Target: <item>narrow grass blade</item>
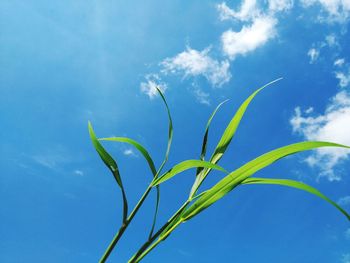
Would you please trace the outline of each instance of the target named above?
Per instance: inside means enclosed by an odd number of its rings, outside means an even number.
[[[92,126],[90,122],[88,122],[88,127],[91,140],[94,146],[100,157],[107,167],[109,168],[113,175],[117,183],[121,189],[123,198],[123,221],[125,221],[127,217],[128,209],[128,204],[124,188],[122,182],[118,167],[116,162],[112,157],[104,148],[100,142],[98,140],[95,134]]]
[[[146,160],[153,175],[153,177],[157,177],[157,173],[153,160],[148,152],[141,144],[136,141],[126,137],[111,137],[107,138],[101,138],[98,140],[111,141],[127,143],[135,147],[143,156]],[[151,230],[149,235],[150,237],[153,233],[155,226],[156,222],[156,218],[158,213],[160,198],[160,191],[159,186],[157,186],[156,191],[156,201],[155,210],[152,222]]]
[[[168,138],[167,149],[166,151],[164,160],[159,169],[157,174],[159,174],[167,161],[169,156],[171,146],[173,135],[173,126],[172,119],[171,115],[170,110],[167,103],[165,98],[162,92],[158,87],[157,90],[161,97],[163,102],[166,107],[167,111],[169,124],[168,131]]]
[[[278,160],[286,156],[300,152],[317,148],[322,147],[329,147],[327,146],[335,147],[350,148],[350,147],[334,143],[326,142],[314,142],[302,142],[285,146],[274,150],[262,155],[255,159],[249,162],[232,172],[220,181],[210,189],[198,199],[187,209],[183,215],[183,219],[187,220],[196,215],[230,192],[233,189],[247,178],[251,176],[258,171],[268,166]]]
[[[221,102],[215,109],[212,113],[208,120],[207,124],[206,125],[205,132],[203,138],[202,147],[200,156],[200,160],[204,160],[205,158],[207,147],[207,142],[208,138],[209,130],[212,120],[214,117],[216,113],[222,105],[228,101],[229,100],[224,100],[226,101]],[[203,170],[202,168],[198,168],[196,172],[196,176],[197,175]]]
[[[161,90],[157,87],[156,86],[158,93],[159,93],[166,108],[168,116],[168,123],[169,121],[168,128],[168,140],[167,147],[164,159],[161,165],[157,171],[155,177],[156,178],[161,172],[168,159],[172,142],[173,134],[173,126],[172,119],[169,107],[165,98]],[[152,224],[151,230],[149,234],[149,240],[152,236],[155,228],[159,208],[160,198],[160,188],[158,184],[156,187],[157,194],[156,195],[156,202],[155,211]]]
[[[88,124],[90,137],[95,148],[102,160],[105,164],[111,171],[115,178],[119,186],[122,187],[122,183],[118,167],[115,161],[111,156],[104,148],[98,140],[95,134],[92,126],[90,122]]]
[[[265,85],[257,90],[247,98],[239,108],[225,130],[219,142],[216,147],[214,152],[211,158],[211,162],[216,163],[220,160],[230,143],[247,108],[256,95],[266,87],[282,79],[283,78],[279,78]]]
[[[111,141],[118,142],[127,143],[135,147],[143,156],[146,160],[153,175],[154,176],[156,176],[157,171],[156,170],[154,163],[149,153],[148,152],[141,144],[134,140],[126,137],[110,137],[108,138],[101,138],[98,140],[103,141]]]
[[[209,130],[212,120],[219,109],[222,105],[228,101],[229,100],[224,100],[226,101],[221,102],[215,109],[208,120],[208,121],[206,125],[205,133],[203,137],[202,147],[201,151],[200,160],[204,160],[206,153],[207,146],[207,142]]]
[[[227,171],[221,167],[212,163],[206,161],[198,160],[187,160],[178,164],[173,167],[168,171],[159,177],[154,180],[153,185],[158,185],[168,180],[174,176],[186,170],[193,168],[201,167],[214,169],[217,170],[227,173]]]
[[[342,208],[336,203],[321,193],[321,192],[314,188],[304,183],[292,180],[284,179],[259,178],[248,178],[244,180],[241,184],[269,184],[280,185],[294,188],[302,190],[310,193],[319,197],[323,199],[332,205],[336,208],[347,217],[347,218],[350,222],[350,215]]]
[[[246,110],[251,102],[258,93],[266,87],[282,79],[283,78],[279,78],[271,82],[270,82],[257,90],[252,94],[243,102],[226,128],[213,153],[209,161],[216,164],[222,157],[230,143],[233,137]],[[190,198],[194,196],[200,186],[210,171],[210,169],[203,169],[198,175],[193,186],[191,190]]]

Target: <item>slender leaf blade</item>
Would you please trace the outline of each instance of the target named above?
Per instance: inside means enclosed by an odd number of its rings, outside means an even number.
[[[126,195],[125,191],[116,161],[114,160],[110,154],[106,151],[102,145],[98,140],[93,129],[91,122],[89,120],[88,125],[88,127],[91,140],[94,146],[100,157],[107,167],[109,168],[113,175],[122,192],[123,204],[123,222],[125,222],[127,218],[128,208],[128,204]]]
[[[227,194],[247,178],[253,175],[253,174],[280,159],[292,154],[321,147],[335,147],[350,148],[350,147],[334,143],[326,142],[311,141],[309,142],[302,142],[289,145],[276,149],[264,154],[249,162],[237,169],[232,172],[220,181],[199,198],[187,209],[183,215],[183,219],[187,220],[196,215],[220,199]]]
[[[214,169],[217,170],[227,173],[227,171],[221,167],[212,163],[206,161],[198,160],[187,160],[178,164],[173,167],[168,171],[161,176],[156,179],[153,183],[154,186],[162,183],[170,179],[176,175],[186,170],[193,168],[201,167]]]
[[[226,128],[220,140],[217,145],[211,158],[211,162],[216,163],[221,159],[223,155],[230,143],[239,125],[241,120],[249,105],[256,95],[265,88],[270,85],[282,79],[283,78],[279,78],[275,80],[271,82],[270,82],[257,90],[246,99],[239,108],[230,122]]]
[[[168,120],[169,124],[168,129],[168,140],[167,147],[164,160],[159,169],[157,174],[159,174],[164,166],[168,159],[172,142],[173,134],[173,124],[171,115],[169,107],[167,102],[161,90],[157,87],[157,90],[161,97],[163,102],[166,107],[167,112],[168,116]]]
[[[150,169],[152,172],[153,176],[156,176],[157,171],[156,170],[153,160],[148,152],[141,144],[134,140],[126,137],[109,137],[107,138],[101,138],[98,140],[103,141],[110,141],[127,143],[135,147],[143,156],[146,160],[148,164]]]
[[[304,183],[292,180],[287,179],[283,179],[261,178],[257,178],[253,177],[255,178],[248,178],[244,180],[241,184],[268,184],[285,186],[302,190],[317,196],[322,199],[323,199],[332,205],[336,208],[347,217],[347,218],[350,222],[350,215],[342,208],[336,203],[323,194],[318,190]]]
[[[201,151],[200,160],[204,160],[206,154],[207,144],[208,137],[209,131],[210,126],[213,119],[217,112],[223,104],[227,102],[229,100],[224,100],[226,101],[221,102],[215,109],[212,113],[208,120],[207,124],[206,125],[205,132],[203,138],[202,147]]]
[[[270,82],[257,90],[253,93],[242,103],[237,111],[226,128],[215,149],[209,161],[215,164],[220,160],[227,149],[240,123],[240,122],[244,115],[249,105],[256,95],[265,88],[270,85],[282,79],[282,77]],[[191,190],[190,197],[193,197],[204,180],[211,170],[209,169],[203,169],[198,175],[193,186]]]
[[[102,145],[98,140],[93,129],[91,122],[88,122],[88,127],[91,140],[95,149],[104,163],[110,170],[114,176],[119,186],[122,188],[122,183],[118,167],[116,162],[112,157],[105,149]]]

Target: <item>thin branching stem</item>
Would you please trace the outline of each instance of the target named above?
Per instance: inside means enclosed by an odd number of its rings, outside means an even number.
[[[162,241],[166,238],[160,238],[156,241],[155,241],[171,223],[179,216],[191,201],[192,200],[187,200],[174,214],[154,235],[149,238],[129,260],[128,263],[134,263],[138,262],[143,258],[153,249]],[[179,222],[172,227],[169,233],[173,231],[181,222]]]
[[[152,188],[152,184],[150,184],[136,205],[128,217],[124,220],[122,225],[117,233],[109,245],[99,262],[104,263],[108,258],[114,248],[115,247],[127,228],[142,205],[150,192]]]

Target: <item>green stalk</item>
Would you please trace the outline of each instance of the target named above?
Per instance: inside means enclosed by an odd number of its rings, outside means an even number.
[[[107,259],[116,245],[131,222],[139,209],[142,205],[152,188],[152,184],[150,184],[136,205],[133,210],[128,217],[124,220],[122,225],[121,227],[111,242],[103,255],[100,260],[99,263],[104,263]]]
[[[156,242],[154,242],[156,238],[158,238],[163,232],[173,221],[177,219],[177,216],[179,216],[191,201],[191,200],[188,199],[174,214],[156,233],[145,242],[133,256],[129,259],[128,263],[134,263],[138,262],[142,259],[162,241],[167,238],[167,237],[182,221],[178,222],[167,231],[164,236],[159,238]]]

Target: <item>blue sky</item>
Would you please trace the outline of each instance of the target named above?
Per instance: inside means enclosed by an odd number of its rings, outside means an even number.
[[[1,180],[0,185],[0,262],[97,262],[119,226],[121,215],[121,196],[116,184],[92,147],[87,130],[87,121],[92,121],[98,137],[125,136],[138,140],[149,150],[157,165],[161,163],[166,146],[167,134],[167,114],[154,89],[157,84],[164,91],[173,115],[174,127],[174,140],[167,168],[182,160],[199,157],[203,132],[207,119],[217,104],[226,99],[230,99],[214,118],[209,138],[209,152],[213,150],[225,127],[242,101],[260,86],[280,76],[284,79],[265,90],[255,99],[248,110],[228,151],[220,164],[230,171],[268,150],[302,140],[328,140],[350,145],[350,57],[349,32],[350,4],[348,0],[214,1],[27,1],[5,0],[0,3],[1,42],[0,59]],[[246,186],[239,188],[194,219],[181,226],[156,250],[145,258],[144,262],[221,262],[350,263],[350,225],[342,215],[328,204],[307,193],[275,186]],[[260,172],[259,176],[297,179],[316,187],[350,211],[349,151],[325,149],[289,157]],[[126,145],[106,143],[106,147],[117,160],[130,203],[134,205],[151,179],[146,163],[138,153]],[[126,262],[146,237],[153,211],[153,194],[135,219],[111,257],[111,262]],[[162,185],[162,196],[158,226],[172,214],[185,200],[194,178],[194,170],[185,173]],[[214,172],[205,184],[204,189],[214,184],[222,175]]]

